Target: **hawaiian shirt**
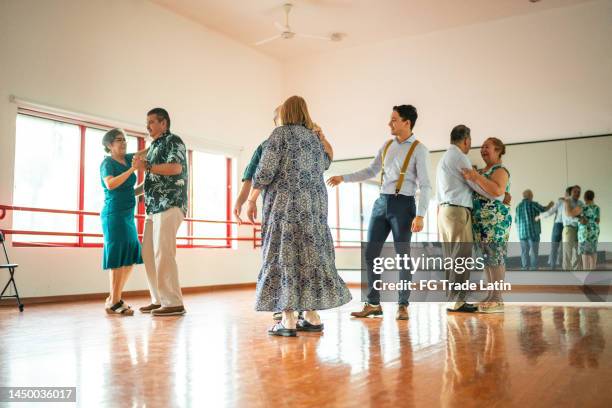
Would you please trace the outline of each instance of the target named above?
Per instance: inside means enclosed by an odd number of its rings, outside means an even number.
[[[147,161],[152,165],[168,163],[180,163],[182,167],[182,171],[179,175],[165,176],[146,172],[144,184],[146,214],[153,214],[162,212],[174,207],[180,208],[185,216],[187,215],[188,205],[188,171],[186,147],[180,137],[167,131],[164,135],[153,141],[147,154]]]

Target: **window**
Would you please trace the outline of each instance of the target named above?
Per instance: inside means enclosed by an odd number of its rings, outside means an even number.
[[[75,233],[102,234],[99,215],[104,203],[104,193],[99,171],[100,165],[106,154],[101,143],[102,137],[108,128],[75,120],[20,109],[16,123],[15,177],[13,206],[17,206],[66,211],[86,211],[94,214],[74,214],[22,211],[14,211],[13,216],[13,229],[25,231],[54,232],[56,235],[14,235],[13,244],[20,245],[99,246],[103,243],[102,237],[80,237]],[[188,150],[188,163],[190,170],[189,209],[188,220],[182,224],[177,236],[217,238],[213,240],[201,240],[189,238],[178,239],[177,244],[181,247],[231,247],[234,230],[229,223],[232,194],[231,181],[232,160],[227,156]],[[142,133],[128,132],[128,152],[135,152],[146,147]],[[144,205],[140,202],[135,211],[140,216],[144,215]],[[143,223],[141,218],[137,223],[139,235],[143,232]],[[211,223],[197,222],[203,219],[216,222]],[[144,175],[138,174],[140,181]]]
[[[338,189],[327,186],[328,198],[328,224],[330,227],[331,233],[334,241],[339,241],[338,216],[339,209],[338,204]]]
[[[191,155],[191,173],[193,180],[192,184],[191,204],[192,218],[210,220],[224,220],[231,221],[228,209],[231,205],[231,164],[230,159],[222,155],[193,151]],[[222,239],[216,240],[195,240],[194,245],[202,245],[220,247],[230,247],[232,242],[226,239],[231,236],[231,229],[230,224],[193,222],[190,226],[194,236],[199,236]]]
[[[328,188],[329,204],[329,212],[328,219],[336,245],[340,247],[359,247],[361,242],[367,241],[367,234],[373,206],[380,193],[378,184],[365,182],[361,183],[343,183],[335,188]],[[437,231],[437,203],[432,200],[429,204],[426,216],[424,218],[424,226],[423,231],[412,235],[412,242],[434,242],[438,240]],[[386,242],[393,242],[393,237],[390,232]],[[418,204],[418,196],[416,199]]]
[[[15,176],[13,202],[15,206],[38,207],[54,209],[75,209],[78,203],[79,189],[80,126],[24,115],[18,115],[16,125]],[[56,214],[37,212],[16,211],[13,215],[13,229],[42,231],[73,232],[78,225],[78,215]],[[79,241],[77,237],[55,236],[45,236],[45,241],[54,243],[61,242],[75,244]],[[41,236],[29,235],[14,235],[14,241],[40,241]]]
[[[340,207],[339,218],[339,236],[340,246],[360,246],[361,241],[365,238],[362,237],[362,212],[361,183],[343,183],[338,186],[339,203]]]

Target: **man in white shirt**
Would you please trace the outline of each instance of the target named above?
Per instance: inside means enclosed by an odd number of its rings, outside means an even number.
[[[563,231],[563,214],[565,210],[564,206],[565,202],[565,197],[570,197],[573,187],[571,186],[566,189],[565,196],[558,199],[555,205],[535,218],[536,221],[555,215],[551,238],[551,250],[548,263],[553,270],[561,263],[562,255],[562,246],[561,246]]]
[[[563,223],[564,227],[563,232],[563,269],[567,271],[572,270],[579,270],[581,267],[580,257],[578,255],[578,244],[577,233],[579,221],[579,216],[584,206],[583,202],[579,200],[581,192],[580,186],[576,185],[572,188],[571,196],[564,199]]]
[[[374,282],[381,277],[374,273],[374,260],[379,256],[390,231],[393,235],[395,252],[402,257],[405,255],[410,256],[410,242],[412,232],[420,232],[423,228],[423,218],[427,209],[432,189],[428,173],[429,150],[415,138],[413,130],[417,117],[416,107],[409,105],[394,106],[389,124],[394,138],[386,142],[379,150],[375,158],[368,167],[351,174],[331,177],[327,181],[330,186],[336,186],[343,182],[357,182],[367,180],[381,172],[381,194],[374,204],[368,230],[368,240],[365,254],[368,277],[368,290],[367,301],[361,311],[351,313],[353,317],[363,318],[373,315],[382,315],[379,291],[374,288]],[[407,320],[409,290],[399,290],[398,309],[396,315],[396,320]],[[400,281],[408,281],[412,278],[409,268],[400,268]],[[415,202],[416,189],[420,190],[418,208]]]
[[[503,201],[505,196],[492,197],[477,184],[464,179],[460,170],[473,167],[467,155],[471,147],[471,140],[470,129],[464,125],[457,125],[452,129],[450,139],[451,145],[439,161],[436,173],[436,192],[438,204],[438,232],[442,245],[444,257],[456,259],[472,257],[473,242],[472,221],[471,215],[472,205],[472,189],[486,197]],[[467,291],[451,291],[447,294],[449,303],[447,310],[453,312],[475,312],[478,308],[465,302],[467,295]],[[453,270],[446,270],[446,277],[450,282],[463,283],[469,279],[470,271],[466,268],[465,272],[459,273]]]

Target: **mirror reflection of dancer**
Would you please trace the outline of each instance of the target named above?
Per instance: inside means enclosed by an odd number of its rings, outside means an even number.
[[[587,190],[584,194],[585,203],[581,210],[579,227],[577,236],[578,240],[578,252],[582,257],[582,263],[585,270],[592,270],[596,269],[597,259],[597,248],[600,229],[599,225],[600,221],[600,207],[594,203],[595,193],[591,190]]]
[[[562,265],[564,270],[568,271],[573,270],[579,270],[581,267],[580,257],[578,251],[578,227],[580,223],[580,216],[584,203],[580,200],[581,192],[580,186],[576,185],[572,187],[571,197],[566,197],[564,201],[563,224],[564,225],[562,241],[563,241],[563,261]]]
[[[544,218],[554,215],[554,222],[551,237],[551,250],[548,263],[552,270],[556,269],[557,265],[561,264],[562,254],[562,246],[561,246],[563,231],[563,215],[565,211],[565,198],[570,196],[573,186],[571,186],[566,188],[565,196],[558,199],[553,207],[546,211],[535,217],[535,221],[539,221]]]
[[[379,257],[384,244],[390,232],[393,234],[394,245],[396,253],[401,256],[410,256],[410,243],[412,232],[420,232],[423,228],[423,218],[427,210],[431,192],[431,185],[428,173],[429,152],[425,146],[417,140],[413,132],[417,117],[416,107],[410,105],[393,106],[389,126],[394,139],[387,141],[379,150],[375,158],[368,167],[351,174],[331,177],[327,182],[330,186],[336,186],[343,182],[356,182],[368,180],[381,172],[380,196],[374,204],[368,230],[368,240],[365,254],[368,278],[368,291],[367,300],[361,311],[350,313],[354,317],[363,318],[373,315],[382,315],[379,291],[374,288],[374,282],[379,279],[379,275],[374,274],[374,259]],[[396,320],[407,320],[409,290],[399,291],[398,308],[396,315]],[[408,268],[400,268],[400,280],[411,280],[411,274]],[[414,204],[417,187],[420,191],[418,207]]]

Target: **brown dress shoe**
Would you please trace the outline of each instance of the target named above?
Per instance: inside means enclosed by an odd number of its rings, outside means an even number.
[[[161,305],[155,304],[149,304],[148,306],[144,306],[139,308],[139,311],[142,313],[151,313],[153,310],[161,308]]]
[[[357,312],[352,312],[351,315],[352,317],[363,318],[370,316],[379,316],[383,314],[383,313],[382,309],[380,305],[371,305],[367,303],[365,303],[363,308],[361,311]]]
[[[408,311],[408,307],[405,305],[399,305],[396,314],[396,320],[408,320],[409,318]]]
[[[155,309],[151,312],[153,316],[167,316],[182,315],[186,313],[186,311],[182,305],[180,306],[166,306]]]

